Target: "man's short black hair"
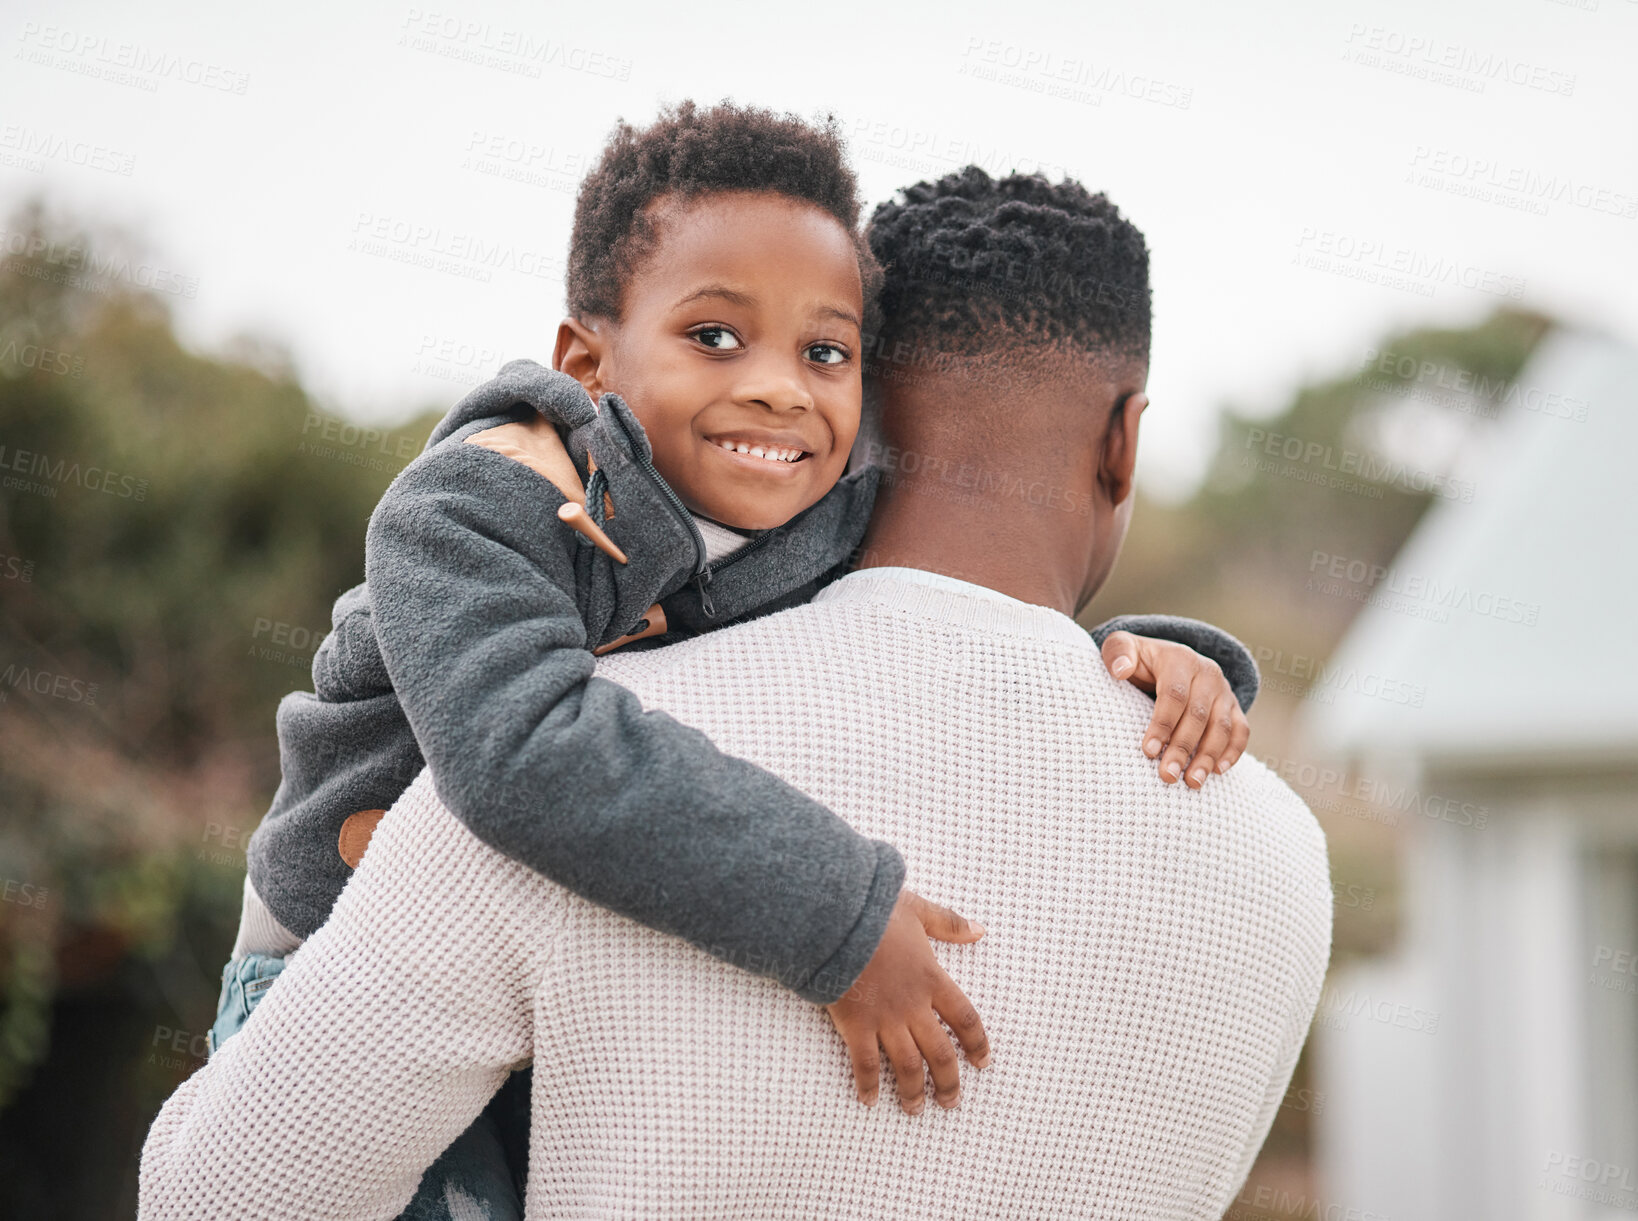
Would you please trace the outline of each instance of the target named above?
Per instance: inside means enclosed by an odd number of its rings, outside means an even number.
[[[1022,338],[1077,348],[1098,358],[1110,356],[1147,363],[1152,308],[1144,237],[1103,194],[1092,194],[1073,179],[1054,184],[1038,173],[994,179],[979,167],[969,166],[934,183],[920,182],[876,209],[865,235],[885,275],[879,307],[883,322],[877,348],[907,342],[917,349],[978,356]]]
[[[657,228],[644,211],[655,199],[675,195],[684,199],[728,191],[771,192],[814,205],[833,216],[855,238],[869,315],[879,283],[879,269],[857,230],[861,208],[855,176],[849,165],[834,116],[812,124],[794,115],[726,102],[703,110],[687,100],[662,111],[652,123],[640,129],[622,119],[611,133],[601,158],[579,187],[568,259],[567,306],[571,315],[620,318],[625,285],[642,258],[652,250]]]

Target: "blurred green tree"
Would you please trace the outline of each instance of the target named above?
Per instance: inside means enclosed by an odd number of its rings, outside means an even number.
[[[0,1197],[0,1214],[49,1216],[85,1158],[128,1157],[161,1099],[198,1063],[195,1038],[214,1010],[217,973],[231,943],[246,843],[278,783],[273,710],[285,691],[310,686],[310,657],[328,627],[331,600],[362,577],[364,526],[382,491],[423,442],[434,416],[382,435],[355,428],[315,404],[277,349],[245,340],[226,355],[203,355],[181,346],[163,293],[139,287],[144,251],[129,236],[77,226],[36,201],[6,220],[0,276],[0,895],[0,1146],[0,1182],[39,1182],[41,1165],[72,1150],[52,1201]],[[102,1033],[120,1045],[103,1078],[78,1097],[63,1085],[73,1061],[108,1048],[52,1047],[53,1031],[82,1030],[75,1012],[122,1011]],[[86,1149],[87,1113],[127,1115],[106,1149]],[[121,1200],[98,1198],[73,1215],[113,1215]],[[135,1161],[107,1177],[117,1186]]]

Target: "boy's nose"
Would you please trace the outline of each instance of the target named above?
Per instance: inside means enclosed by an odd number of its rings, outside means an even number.
[[[772,411],[811,410],[814,406],[814,400],[804,381],[792,370],[764,365],[754,370],[747,370],[749,376],[741,383],[739,397],[742,401]]]

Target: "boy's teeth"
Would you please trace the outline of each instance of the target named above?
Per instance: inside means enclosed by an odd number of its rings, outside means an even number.
[[[725,450],[773,461],[794,462],[800,457],[803,451],[789,448],[754,446],[744,442],[736,442],[729,440],[723,440],[717,443]]]

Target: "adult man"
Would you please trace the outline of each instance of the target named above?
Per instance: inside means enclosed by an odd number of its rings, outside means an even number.
[[[1113,680],[1074,619],[1112,569],[1129,517],[1150,330],[1143,238],[1107,201],[1077,186],[968,171],[878,210],[871,242],[888,271],[881,425],[889,473],[858,568],[807,605],[669,648],[609,657],[601,670],[736,754],[762,764],[904,852],[913,886],[986,923],[983,941],[938,949],[986,1020],[995,1060],[968,1080],[963,1106],[914,1117],[853,1102],[845,1052],[806,1004],[779,988],[579,900],[482,845],[442,808],[425,775],[384,819],[346,894],[247,1027],[165,1107],[145,1154],[145,1191],[173,1157],[201,1167],[189,1208],[222,1198],[279,1216],[393,1217],[425,1168],[474,1117],[511,1067],[534,1058],[528,1205],[531,1216],[1219,1216],[1242,1181],[1287,1083],[1320,991],[1330,933],[1324,840],[1303,805],[1254,760],[1198,789],[1163,785],[1133,744],[1150,718],[1148,700]],[[210,1135],[232,1150],[212,1164],[199,1148]]]

